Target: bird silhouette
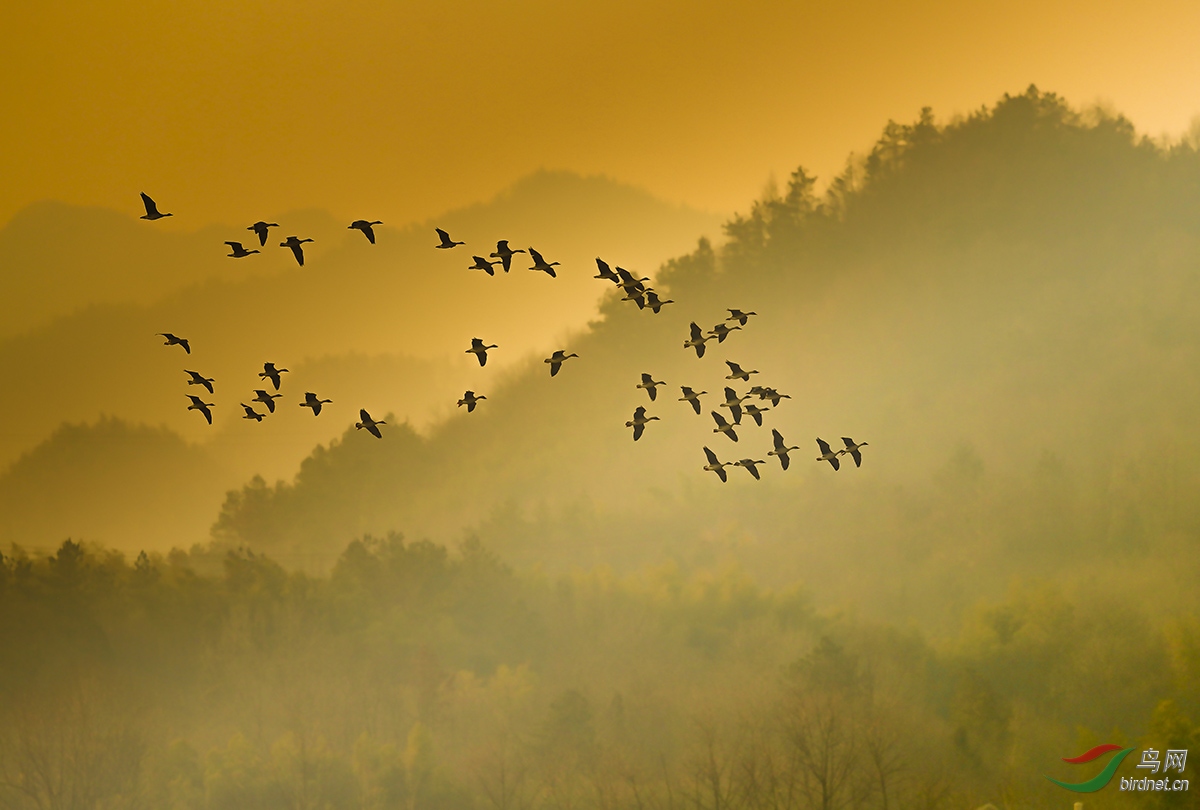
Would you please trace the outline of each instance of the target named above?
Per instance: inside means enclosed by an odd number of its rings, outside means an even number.
[[[665,305],[676,303],[671,299],[661,300],[655,291],[651,290],[647,290],[645,294],[645,306],[650,308],[657,315]]]
[[[735,465],[744,467],[756,480],[761,480],[760,475],[757,469],[757,464],[764,464],[765,460],[756,460],[745,458],[734,462]]]
[[[657,386],[666,384],[662,381],[654,381],[651,375],[647,373],[642,373],[641,378],[642,382],[635,387],[646,390],[651,401],[656,400],[656,394]]]
[[[502,263],[498,261],[490,262],[484,258],[476,255],[472,257],[474,261],[474,264],[467,268],[470,270],[481,270],[485,272],[490,276],[494,276],[494,265]]]
[[[149,197],[146,193],[141,192],[141,197],[146,213],[139,218],[152,221],[167,217],[174,216],[170,213],[160,213],[157,208],[156,204],[153,199]]]
[[[264,418],[264,415],[257,412],[250,406],[249,406],[244,403],[239,403],[245,409],[245,415],[241,418],[246,419],[252,419],[260,423]]]
[[[500,259],[505,273],[510,272],[512,257],[518,253],[526,253],[525,249],[511,249],[508,244],[508,240],[499,240],[497,244],[496,252],[490,253],[488,257]]]
[[[690,403],[697,415],[701,414],[701,406],[699,396],[708,393],[707,391],[694,392],[690,387],[681,387],[681,391],[685,395],[677,401],[685,401]]]
[[[361,421],[355,424],[356,429],[365,429],[377,438],[383,438],[378,428],[379,425],[384,425],[387,423],[381,420],[379,421],[373,420],[365,409],[360,409],[360,417]]]
[[[477,395],[471,390],[466,390],[462,398],[456,402],[459,407],[466,405],[468,413],[473,412],[477,404],[481,400],[485,400],[487,396]]]
[[[487,360],[487,350],[499,347],[495,345],[485,345],[481,339],[473,337],[471,347],[464,353],[470,353],[475,354],[481,367],[485,365]]]
[[[745,381],[749,381],[750,375],[758,373],[758,370],[744,371],[739,364],[728,361],[724,362],[730,369],[731,373],[724,378],[728,380],[740,379]]]
[[[740,423],[742,410],[741,403],[746,400],[749,396],[738,396],[734,389],[725,386],[724,391],[726,399],[719,406],[729,408],[735,425]]]
[[[318,399],[317,395],[312,392],[306,392],[304,401],[298,404],[302,407],[308,407],[312,409],[314,416],[319,415],[323,404],[332,403],[332,400],[324,399]]]
[[[258,374],[259,378],[270,379],[273,384],[275,390],[278,391],[281,383],[280,375],[289,371],[288,369],[277,369],[273,363],[264,363],[264,371]]]
[[[713,471],[723,483],[727,481],[727,475],[724,469],[725,466],[730,466],[730,463],[720,462],[714,452],[706,446],[703,449],[707,458],[708,462],[703,469],[707,471]]]
[[[646,409],[639,405],[635,410],[632,421],[627,421],[624,426],[633,428],[633,440],[636,441],[642,436],[646,424],[650,421],[656,421],[660,418],[656,416],[646,416]]]
[[[275,407],[274,398],[279,398],[283,396],[279,394],[273,394],[261,389],[255,389],[256,396],[252,401],[260,402],[265,405],[270,413],[275,413]]]
[[[714,434],[718,432],[723,433],[734,442],[738,442],[738,438],[733,426],[727,422],[717,411],[710,411],[711,415],[716,423],[717,427],[713,429]]]
[[[789,466],[790,461],[788,453],[793,450],[799,450],[798,446],[787,446],[781,434],[777,429],[773,429],[772,434],[774,445],[774,449],[770,451],[767,455],[778,456],[782,470],[787,470]]]
[[[838,458],[839,452],[832,451],[828,443],[818,437],[816,440],[821,451],[821,456],[817,457],[816,461],[828,461],[836,472],[840,467],[840,463]]]
[[[528,269],[532,271],[541,271],[546,273],[553,278],[557,276],[553,268],[555,266],[559,266],[560,262],[555,262],[547,263],[538,251],[531,247],[529,247],[529,254],[536,264]]]
[[[683,343],[684,348],[694,348],[698,358],[702,358],[705,351],[705,343],[709,338],[704,336],[700,327],[694,321],[690,325],[691,338]]]
[[[556,376],[565,360],[574,357],[578,357],[576,353],[565,354],[563,350],[556,350],[551,357],[544,360],[544,362],[550,364],[550,377]]]
[[[773,408],[778,406],[782,398],[791,398],[790,395],[782,394],[772,388],[768,387],[766,388],[762,388],[758,394],[760,399],[771,400]]]
[[[440,240],[440,244],[436,245],[435,248],[440,249],[451,249],[456,246],[465,244],[465,242],[457,241],[458,242],[452,240],[446,231],[440,228],[435,228]]]
[[[850,437],[841,437],[845,445],[845,449],[839,452],[850,454],[854,460],[856,467],[861,467],[861,453],[859,447],[867,446],[867,442],[860,443],[856,444]]]
[[[728,309],[730,316],[725,320],[737,320],[741,326],[745,326],[749,317],[758,314],[752,311],[746,312],[736,309]]]
[[[198,410],[203,414],[210,425],[212,424],[212,415],[210,408],[214,406],[214,403],[204,403],[200,397],[193,395],[187,395],[192,404],[188,406],[187,410]]]
[[[278,223],[268,223],[264,221],[259,221],[246,228],[255,232],[260,241],[260,246],[265,246],[268,237],[269,228],[274,227],[278,227]]]
[[[757,426],[762,426],[762,415],[770,409],[762,408],[752,403],[741,406],[742,410],[753,418]]]
[[[171,345],[178,345],[182,346],[187,354],[190,354],[190,346],[188,340],[183,338],[180,338],[170,333],[157,333],[157,336],[162,336],[166,338],[166,342],[162,345],[170,346]]]
[[[191,378],[187,384],[189,385],[202,385],[208,390],[210,394],[214,393],[213,385],[212,384],[215,380],[211,378],[206,378],[197,372],[185,369],[185,371]]]
[[[245,250],[241,242],[227,241],[224,243],[229,246],[232,252],[227,257],[242,258],[254,254],[261,253],[258,249]]]
[[[370,244],[375,244],[375,235],[372,226],[382,224],[382,221],[369,221],[360,219],[353,222],[348,226],[348,229],[355,229],[361,231],[366,237]]]
[[[723,323],[717,325],[709,332],[710,336],[714,336],[718,338],[718,342],[722,343],[729,334],[733,331],[740,330],[742,326],[736,326],[730,327]]]
[[[288,237],[284,242],[280,243],[280,247],[285,247],[290,248],[300,266],[304,266],[304,256],[302,248],[302,244],[315,241],[310,238],[300,239],[294,235]]]
[[[613,272],[609,265],[600,258],[598,256],[595,260],[598,268],[598,274],[592,278],[609,280],[615,283],[619,283],[621,279],[617,274]]]

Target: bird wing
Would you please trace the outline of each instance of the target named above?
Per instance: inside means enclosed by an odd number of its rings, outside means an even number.
[[[535,248],[529,247],[529,253],[535,262],[536,265],[542,265],[545,263],[543,258],[539,252],[534,249]]]
[[[372,422],[364,425],[371,434],[377,438],[382,438],[381,432],[376,424]]]
[[[729,424],[725,420],[718,412],[712,411],[711,414],[716,423],[720,429],[728,428]]]
[[[720,463],[715,453],[708,448],[704,447],[704,451],[706,455],[707,459],[710,464],[717,465]]]
[[[360,420],[365,423],[369,423],[373,422],[368,412],[364,409],[360,409]]]
[[[786,445],[782,436],[777,429],[772,429],[772,435],[775,449],[779,451],[784,449]]]
[[[562,361],[555,361],[550,363],[550,376],[555,377],[561,367]]]
[[[690,325],[691,340],[694,342],[700,340],[703,336],[701,328],[693,321]]]
[[[846,437],[841,437],[845,445],[848,450],[852,450],[856,445],[852,438]]]
[[[653,383],[652,376],[647,373],[641,373],[641,380],[643,385],[649,385]]]
[[[159,213],[155,203],[146,193],[141,192],[140,195],[144,205],[147,215],[152,216]]]
[[[442,229],[436,227],[435,229],[440,239],[443,244],[447,244],[452,241],[450,238],[448,233]]]
[[[830,446],[823,440],[818,437],[816,440],[823,455],[831,452]]]
[[[636,441],[640,438],[644,431],[645,423],[638,422],[634,424],[633,431],[633,440]]]
[[[375,244],[375,236],[372,228],[370,224],[365,224],[361,229],[366,236],[368,240],[371,244]]]
[[[202,405],[199,409],[205,417],[209,425],[213,424],[212,423],[212,415],[211,411],[206,403],[202,403]]]

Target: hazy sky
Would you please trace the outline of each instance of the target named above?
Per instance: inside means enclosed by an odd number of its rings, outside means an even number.
[[[1034,83],[1075,103],[1108,102],[1148,134],[1182,133],[1200,110],[1200,5],[1191,0],[1134,3],[1060,0],[869,2],[548,2],[321,2],[256,0],[146,1],[7,3],[0,12],[0,110],[0,223],[33,201],[49,198],[139,213],[137,192],[145,189],[179,217],[169,228],[254,218],[303,207],[322,207],[343,218],[367,216],[397,225],[486,198],[539,166],[607,174],[670,200],[721,212],[744,209],[772,173],[782,178],[800,162],[826,179],[843,166],[848,151],[868,148],[888,118],[909,121],[927,104],[942,118],[970,111]]]

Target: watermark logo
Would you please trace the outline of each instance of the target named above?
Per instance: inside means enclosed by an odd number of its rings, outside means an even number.
[[[1166,778],[1166,772],[1172,769],[1182,774],[1186,765],[1187,749],[1168,749],[1160,759],[1160,751],[1152,748],[1143,750],[1141,762],[1135,767],[1148,770],[1153,774],[1158,774],[1161,769],[1164,778],[1155,779],[1148,777],[1137,778],[1121,777],[1120,791],[1180,791],[1189,789],[1189,780]],[[1121,763],[1134,749],[1111,744],[1105,744],[1094,747],[1080,756],[1062,759],[1069,764],[1082,764],[1091,762],[1113,751],[1118,751],[1098,775],[1084,782],[1068,783],[1046,776],[1054,784],[1077,793],[1090,793],[1104,788],[1112,779]]]
[[[1080,793],[1088,793],[1100,790],[1110,782],[1119,766],[1126,756],[1134,750],[1133,748],[1123,748],[1114,744],[1105,744],[1094,747],[1080,756],[1062,759],[1066,762],[1072,764],[1081,764],[1091,762],[1112,751],[1120,751],[1108,763],[1101,772],[1091,779],[1080,783],[1068,783],[1046,776],[1050,781],[1066,789]]]

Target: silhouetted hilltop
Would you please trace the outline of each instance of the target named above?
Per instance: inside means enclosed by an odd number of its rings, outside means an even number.
[[[425,442],[349,434],[322,454],[320,464],[339,470],[337,483],[306,476],[270,492],[249,490],[226,503],[217,536],[280,553],[333,554],[359,532],[390,529],[451,541],[468,527],[509,560],[555,567],[602,562],[621,568],[670,555],[701,562],[733,555],[770,581],[815,580],[822,598],[869,597],[879,608],[902,612],[932,588],[944,602],[921,609],[944,617],[944,603],[968,604],[1020,572],[1095,574],[1116,558],[1129,565],[1123,587],[1142,587],[1147,559],[1169,555],[1200,522],[1200,510],[1184,495],[1200,477],[1197,382],[1200,299],[1200,158],[1191,146],[1161,147],[1140,139],[1124,119],[1074,111],[1058,97],[1032,89],[964,119],[939,126],[927,111],[912,125],[889,124],[876,147],[819,196],[804,171],[725,226],[729,242],[717,251],[707,243],[666,265],[652,282],[678,302],[656,317],[608,293],[600,320],[568,345],[582,356],[551,381],[539,357],[507,381],[480,372],[475,390],[490,397],[475,414],[452,417]],[[762,372],[751,380],[792,395],[758,428],[744,418],[737,445],[714,433],[708,411],[716,408],[726,381],[725,359]],[[767,457],[772,426],[799,447],[786,474],[771,460],[760,483],[733,467],[727,485],[702,470],[704,444],[725,460]],[[760,313],[701,360],[681,346],[693,319],[706,329],[726,317],[726,306]],[[861,470],[847,460],[839,473],[815,462],[814,436],[870,441]],[[623,425],[640,403],[661,417],[635,445]],[[642,371],[669,383],[653,406],[635,386]],[[680,384],[708,391],[700,417],[677,400]],[[353,516],[317,526],[290,505]],[[380,483],[388,468],[423,471]]]

